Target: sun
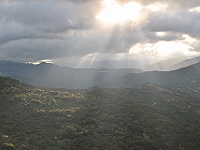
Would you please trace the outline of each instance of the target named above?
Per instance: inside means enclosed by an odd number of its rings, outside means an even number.
[[[103,5],[103,9],[101,11],[95,18],[107,24],[121,24],[127,21],[136,21],[138,20],[140,15],[140,11],[142,8],[143,7],[139,4],[134,2],[130,2],[123,5],[118,4],[115,0],[104,0],[102,4]]]

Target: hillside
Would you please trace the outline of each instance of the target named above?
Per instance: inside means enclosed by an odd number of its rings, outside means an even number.
[[[152,71],[148,72],[138,73],[127,74],[127,75],[110,79],[103,83],[102,85],[108,87],[118,87],[129,88],[133,86],[137,86],[141,84],[150,83],[154,84],[165,85],[170,87],[174,89],[178,89],[189,93],[195,96],[196,96],[200,97],[200,63],[197,63],[197,64],[187,67],[172,71]]]
[[[170,70],[171,67],[183,61],[184,59],[184,57],[176,57],[178,58],[174,58],[167,60],[166,60],[152,64],[146,67],[145,69],[149,71],[156,70],[162,71],[166,71]]]
[[[96,87],[88,89],[78,90],[54,89],[43,89],[20,83],[19,81],[8,78],[0,77],[0,135],[2,135],[0,142],[2,150],[7,148],[21,150],[36,150],[40,149],[51,150],[62,150],[66,149],[75,150],[83,150],[87,149],[102,150],[128,150],[132,149],[137,150],[176,150],[180,149],[189,150],[200,150],[200,100],[185,93],[154,84],[146,84],[131,88],[122,88],[118,89],[112,88],[102,88]]]
[[[170,67],[170,70],[180,69],[181,68],[193,65],[200,62],[200,57],[194,57],[196,58],[187,59],[180,62]]]

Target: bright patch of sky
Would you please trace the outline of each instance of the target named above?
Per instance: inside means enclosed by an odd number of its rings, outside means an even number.
[[[194,51],[191,45],[197,42],[197,40],[187,35],[183,35],[183,40],[167,41],[159,41],[155,43],[145,43],[141,44],[141,43],[135,45],[130,48],[129,53],[132,54],[138,55],[138,57],[146,55],[146,56],[151,55],[156,57],[165,58],[169,58],[173,56],[179,56],[183,55],[188,56],[192,56],[199,55],[199,52]],[[162,36],[163,36],[164,33],[160,33],[157,35]]]
[[[200,6],[196,7],[195,7],[189,10],[191,12],[200,12]]]
[[[167,9],[168,5],[167,4],[159,3],[153,3],[155,4],[151,4],[144,7],[150,10],[156,12],[161,11],[165,11]]]
[[[104,2],[103,0],[103,7],[104,7],[101,11],[96,17],[98,20],[102,21],[107,24],[114,24],[119,23],[117,24],[122,24],[127,21],[137,21],[139,18],[140,12],[142,8],[143,7],[139,4],[134,2],[130,2],[123,5],[120,5],[113,0],[108,0],[110,1],[105,0]]]

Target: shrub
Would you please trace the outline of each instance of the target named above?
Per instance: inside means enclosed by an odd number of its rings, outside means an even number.
[[[14,145],[11,143],[2,143],[1,146],[1,150],[15,150]]]

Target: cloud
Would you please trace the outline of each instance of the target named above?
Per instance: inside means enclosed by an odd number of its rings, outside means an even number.
[[[91,57],[85,57],[92,55],[101,59],[106,56],[118,57],[119,56],[124,59],[128,58],[130,59],[135,57],[129,53],[132,48],[141,44],[140,47],[144,52],[149,43],[153,45],[160,42],[172,43],[178,41],[183,43],[187,42],[183,36],[186,35],[196,40],[197,41],[187,43],[189,51],[200,52],[200,34],[200,20],[199,9],[200,3],[196,0],[187,1],[183,0],[170,1],[168,0],[136,0],[133,2],[138,2],[141,6],[138,20],[126,20],[121,24],[117,23],[112,25],[107,25],[96,18],[96,16],[103,10],[102,1],[96,0],[60,0],[56,1],[52,0],[5,0],[0,2],[0,59],[6,59],[25,62],[31,62],[43,60],[45,59],[56,60],[67,58],[71,60],[74,58],[87,59],[91,59]],[[129,0],[117,0],[122,5],[131,1]]]
[[[168,32],[175,32],[184,33],[196,36],[198,36],[196,33],[200,31],[199,24],[200,26],[200,20],[199,22],[200,16],[198,13],[192,13],[183,11],[179,12],[173,12],[167,11],[165,12],[157,13],[153,13],[149,14],[148,18],[148,22],[145,26],[148,30],[157,32],[161,31]]]
[[[93,22],[91,21],[93,17],[89,13],[93,10],[87,8],[89,4],[75,4],[71,2],[63,1],[59,3],[55,1],[14,1],[11,3],[4,3],[0,5],[0,22],[3,27],[1,30],[5,30],[12,31],[6,34],[4,31],[4,33],[7,38],[3,41],[9,40],[9,37],[12,36],[11,40],[16,37],[16,39],[23,38],[49,38],[63,36],[67,32],[71,30],[83,30],[91,27]]]
[[[143,5],[147,5],[157,3],[166,3],[171,5],[171,7],[177,7],[186,8],[190,8],[194,7],[199,6],[200,2],[196,0],[189,0],[191,1],[185,0],[172,0],[174,1],[168,0],[161,0],[163,1],[159,0],[117,0],[118,2],[122,4],[125,3],[133,1],[136,2],[141,3]]]

